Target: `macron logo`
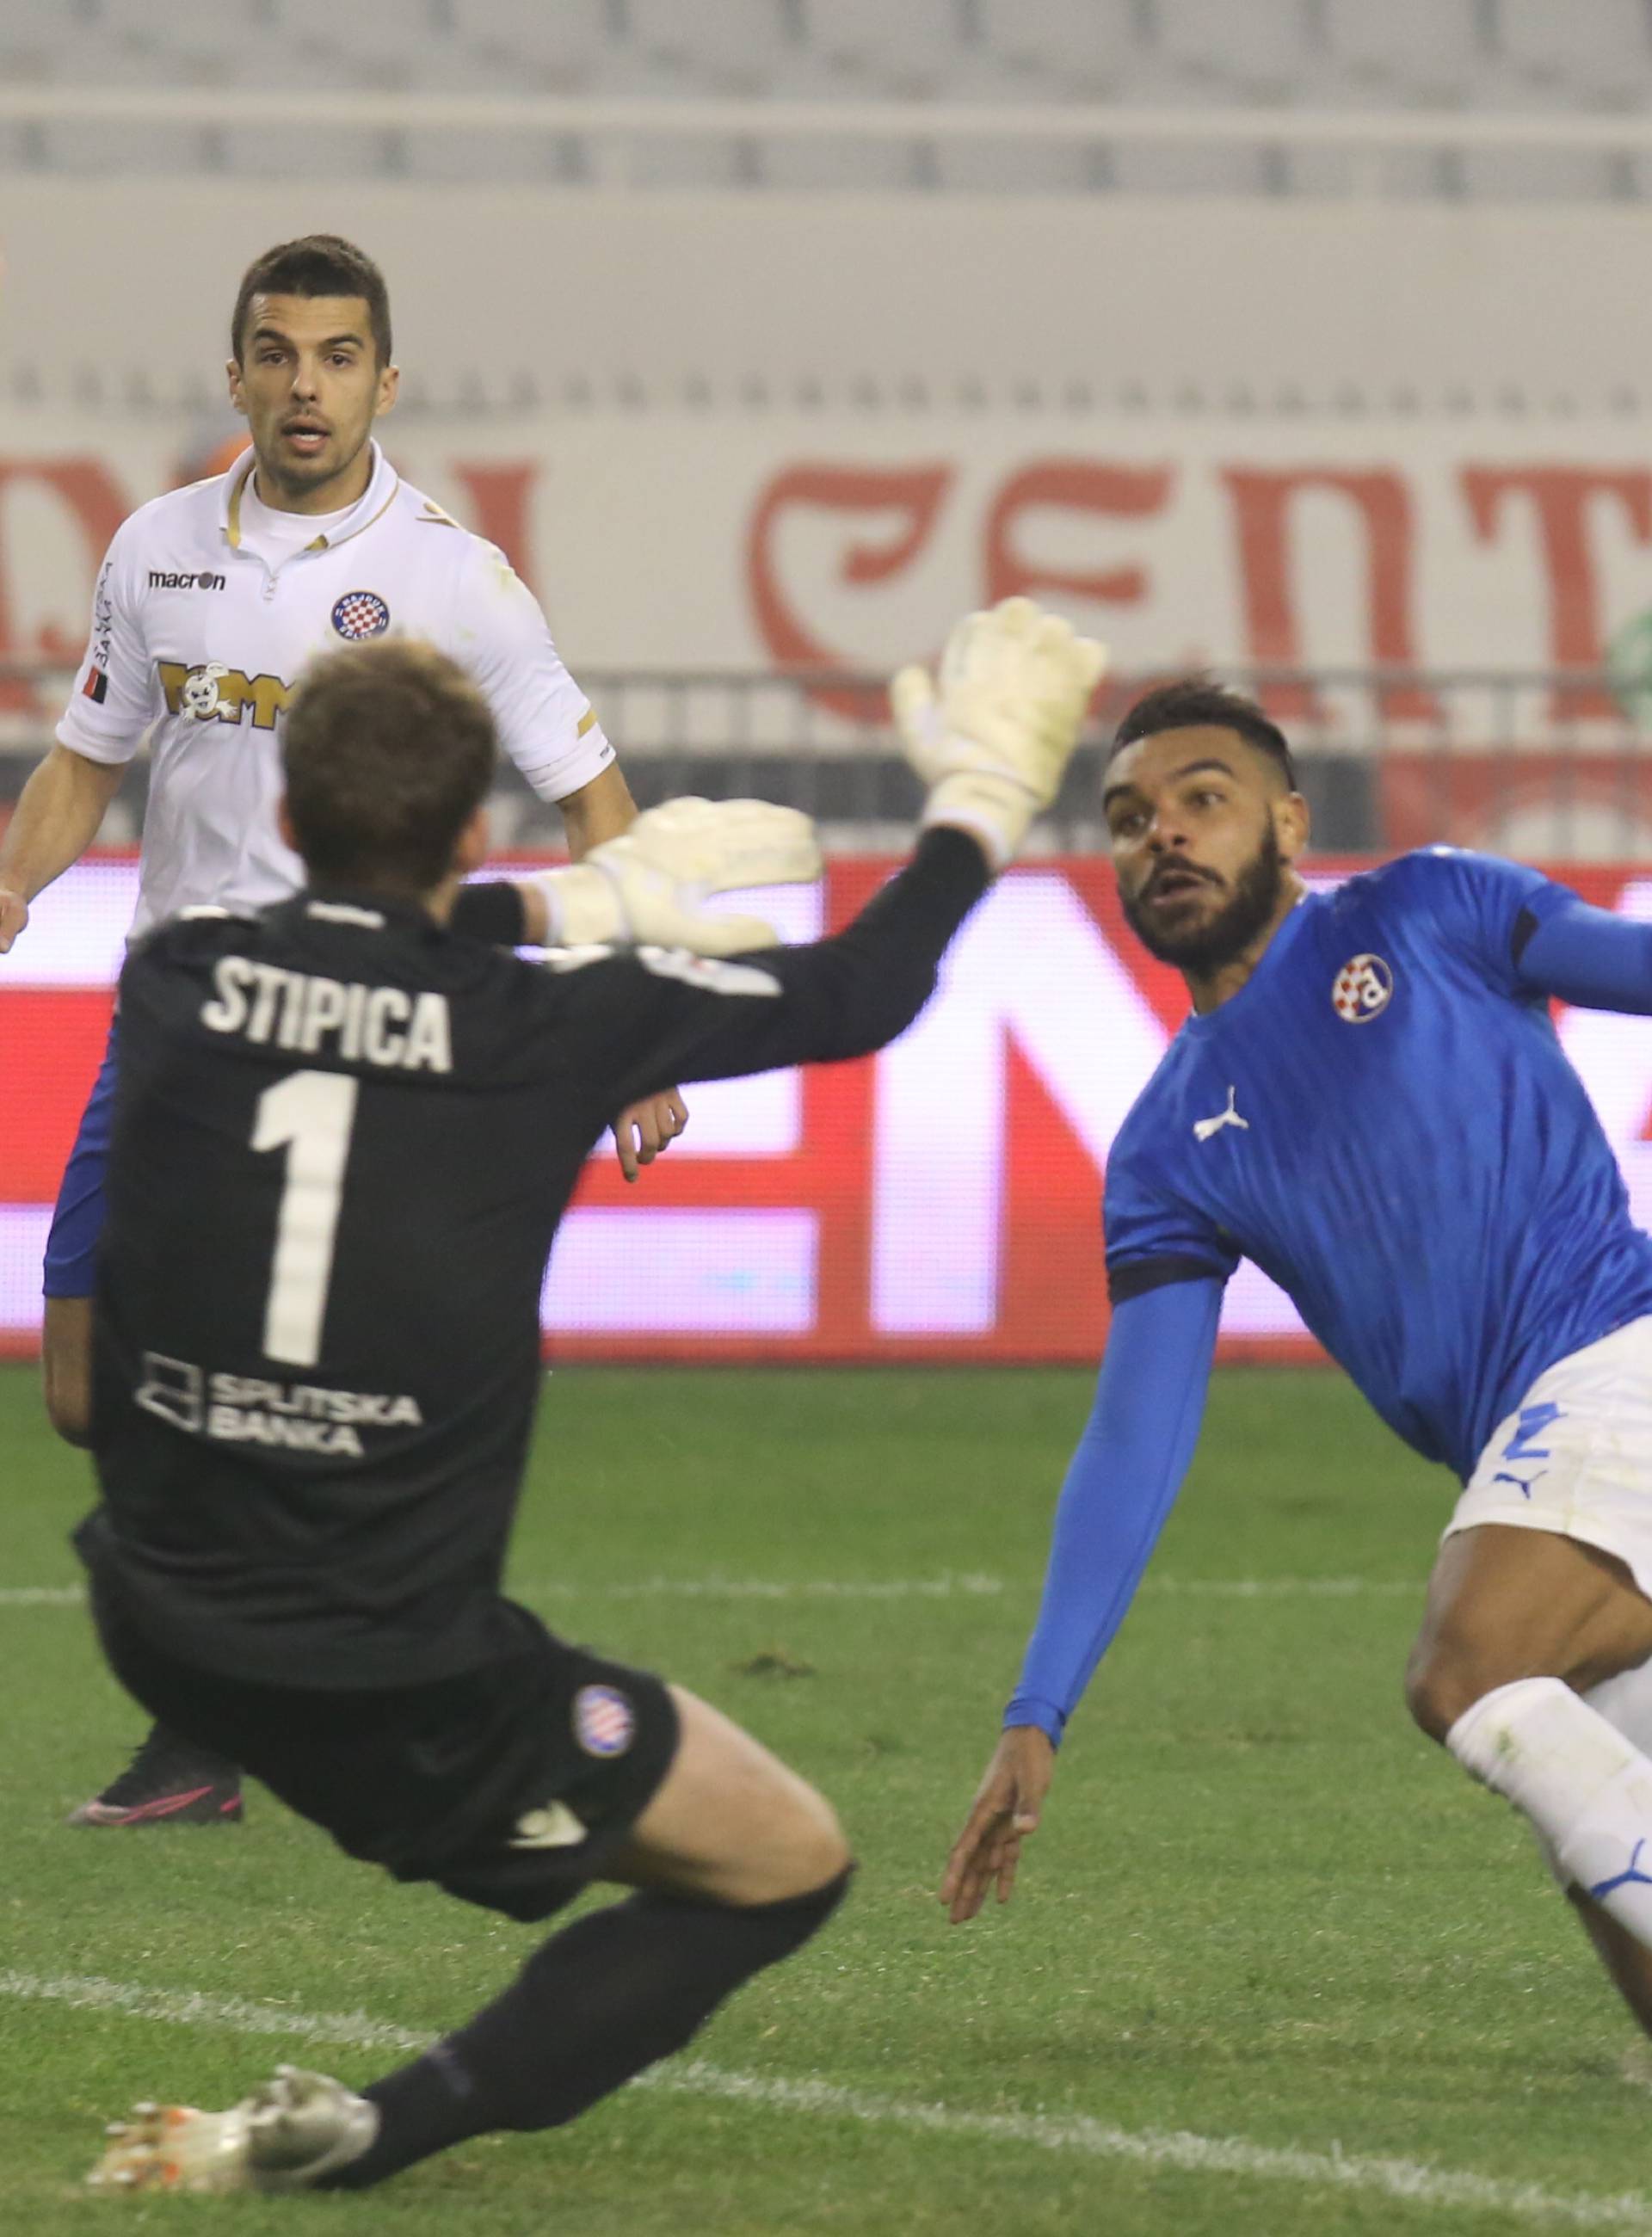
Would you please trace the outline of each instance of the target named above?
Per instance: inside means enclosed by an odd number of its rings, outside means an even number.
[[[147,586],[152,590],[198,589],[207,591],[221,591],[226,587],[226,577],[221,573],[210,571],[180,571],[149,570]]]
[[[1193,1130],[1198,1141],[1204,1142],[1226,1125],[1249,1131],[1249,1122],[1237,1113],[1235,1107],[1236,1088],[1229,1086],[1227,1107],[1218,1115],[1193,1122]]]

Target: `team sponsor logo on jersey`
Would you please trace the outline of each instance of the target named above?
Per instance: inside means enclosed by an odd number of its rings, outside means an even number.
[[[142,1358],[142,1377],[134,1394],[135,1404],[174,1427],[193,1435],[201,1431],[203,1415],[203,1380],[201,1369],[193,1363],[146,1351]]]
[[[94,597],[91,657],[94,666],[107,671],[110,665],[114,618],[112,594],[110,584],[113,564],[113,558],[106,558],[97,577]]]
[[[390,612],[387,603],[377,594],[368,591],[354,591],[340,597],[333,609],[331,617],[334,629],[343,638],[353,641],[371,637],[383,633],[389,628]]]
[[[149,570],[148,577],[149,589],[221,591],[227,586],[225,575],[207,571],[174,571],[161,570]]]
[[[605,1685],[588,1685],[579,1689],[573,1702],[573,1724],[575,1737],[582,1750],[593,1757],[610,1759],[624,1752],[631,1744],[635,1732],[635,1712],[628,1698],[618,1689]]]
[[[189,716],[198,722],[215,720],[237,724],[250,712],[254,729],[270,730],[290,703],[294,688],[279,676],[262,673],[249,676],[246,672],[217,661],[191,664],[162,659],[155,665],[169,714]]]
[[[1361,954],[1351,958],[1337,973],[1331,994],[1338,1016],[1347,1023],[1364,1023],[1374,1019],[1386,1007],[1393,994],[1394,980],[1391,968],[1383,958],[1373,954]]]
[[[538,1850],[575,1846],[585,1840],[589,1828],[566,1804],[555,1799],[540,1808],[527,1811],[516,1821],[515,1831],[506,1844],[514,1850]]]
[[[699,955],[688,951],[648,945],[635,949],[636,960],[651,973],[719,994],[776,997],[782,993],[781,983],[770,973],[755,967]]]

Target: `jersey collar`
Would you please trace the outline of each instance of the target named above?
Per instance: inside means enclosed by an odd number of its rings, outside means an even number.
[[[374,932],[392,927],[437,930],[436,921],[420,901],[408,897],[387,894],[375,889],[325,881],[306,885],[279,905],[291,914],[314,921],[345,925]]]
[[[329,534],[319,535],[303,550],[315,551],[338,547],[373,524],[386,511],[400,487],[400,478],[374,439],[369,443],[373,464],[367,487],[339,527]],[[241,512],[243,492],[256,464],[254,452],[249,446],[220,479],[219,518],[221,533],[234,550],[241,548]]]

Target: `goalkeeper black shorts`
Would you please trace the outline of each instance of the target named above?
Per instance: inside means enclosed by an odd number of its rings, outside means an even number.
[[[433,1880],[453,1895],[525,1922],[550,1917],[598,1876],[662,1783],[678,1745],[677,1712],[661,1679],[556,1639],[527,1609],[501,1602],[502,1650],[486,1665],[438,1681],[391,1689],[322,1692],[249,1683],[180,1660],[139,1628],[107,1586],[94,1586],[93,1607],[106,1657],[119,1680],[155,1718],[185,1739],[235,1760],[354,1857],[381,1865],[400,1880]]]

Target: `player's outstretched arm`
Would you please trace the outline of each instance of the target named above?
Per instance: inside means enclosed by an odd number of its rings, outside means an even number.
[[[25,783],[0,846],[0,954],[7,952],[27,925],[30,902],[80,857],[96,837],[108,808],[125,773],[125,764],[97,762],[59,742],[55,744]]]
[[[1529,912],[1517,923],[1514,957],[1518,978],[1525,987],[1576,1006],[1634,1014],[1652,1014],[1652,926],[1589,904],[1562,888],[1551,887],[1541,897],[1542,914]]]
[[[975,1917],[993,1884],[1001,1903],[1012,1893],[1023,1839],[1037,1828],[1064,1726],[1121,1623],[1193,1455],[1213,1356],[1223,1281],[1213,1273],[1208,1279],[1170,1282],[1133,1296],[1116,1307],[1092,1414],[1075,1450],[1061,1495],[1040,1613],[999,1741],[947,1865],[939,1894],[955,1924]]]

